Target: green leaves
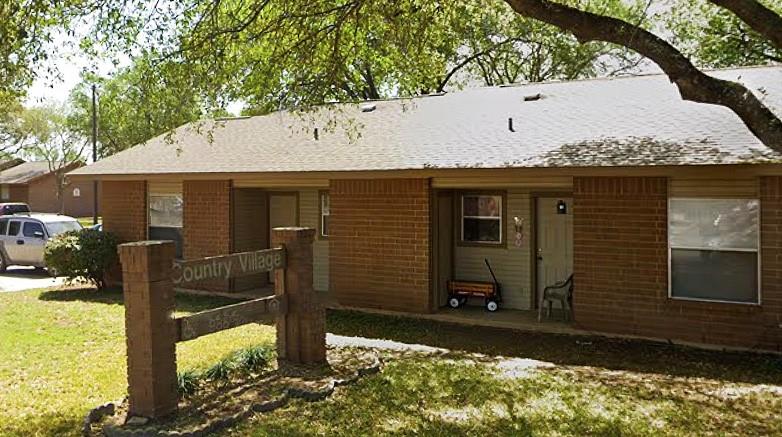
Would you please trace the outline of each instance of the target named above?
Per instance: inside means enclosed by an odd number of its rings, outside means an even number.
[[[674,4],[672,10],[662,18],[673,33],[673,41],[687,54],[692,57],[700,64],[707,67],[716,68],[767,64],[782,61],[782,50],[776,47],[768,40],[762,37],[739,18],[727,10],[720,8],[705,0],[677,0]],[[764,4],[777,12],[782,14],[782,0],[763,0]]]
[[[63,233],[49,240],[44,248],[44,258],[46,265],[67,278],[70,282],[82,279],[88,281],[100,289],[105,287],[105,273],[117,263],[117,251],[118,239],[111,233],[88,229],[73,231]]]
[[[92,107],[91,84],[98,83],[98,125],[99,157],[105,157],[147,140],[188,122],[196,120],[204,113],[202,99],[198,87],[190,78],[185,65],[171,62],[154,62],[148,57],[136,58],[133,65],[122,70],[112,78],[84,76],[84,81],[71,93],[71,103],[75,109],[69,118],[70,127],[87,139],[92,133]]]

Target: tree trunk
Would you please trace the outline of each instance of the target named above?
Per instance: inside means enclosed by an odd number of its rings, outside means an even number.
[[[697,68],[680,52],[665,41],[640,27],[615,18],[598,15],[546,0],[505,0],[518,14],[545,22],[572,33],[582,43],[593,41],[604,41],[620,45],[635,51],[656,63],[677,87],[682,98],[690,101],[724,106],[736,113],[754,135],[767,146],[782,153],[782,121],[748,89],[739,83],[715,78],[704,73]]]

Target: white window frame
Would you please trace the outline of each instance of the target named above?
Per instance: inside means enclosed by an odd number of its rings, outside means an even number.
[[[675,300],[701,302],[724,303],[738,305],[758,306],[762,305],[762,281],[761,237],[762,225],[761,221],[763,204],[758,197],[734,197],[726,198],[704,197],[669,197],[667,204],[667,218],[666,222],[667,242],[667,252],[668,258],[667,262],[668,272],[668,299]],[[676,296],[672,295],[672,249],[691,250],[706,250],[732,252],[754,252],[757,256],[757,298],[756,302],[743,302],[727,300]],[[757,234],[757,249],[731,248],[707,249],[700,247],[688,247],[682,246],[672,247],[670,222],[671,218],[671,200],[692,201],[699,202],[697,201],[732,200],[737,201],[758,200],[757,221],[758,225]]]
[[[459,219],[460,235],[459,242],[461,245],[474,246],[499,247],[503,247],[505,242],[504,228],[505,224],[504,221],[505,195],[500,192],[464,192],[459,194],[460,203],[459,214]],[[468,219],[495,220],[499,221],[499,240],[495,241],[474,241],[465,239],[464,220]],[[465,197],[498,197],[500,201],[499,206],[498,216],[469,216],[464,214],[464,201]]]
[[[324,233],[325,226],[324,225],[324,217],[330,217],[330,193],[324,190],[318,192],[319,209],[319,220],[320,224],[319,235],[322,238],[328,238],[329,234]],[[323,203],[325,197],[328,199],[328,209],[326,210]]]

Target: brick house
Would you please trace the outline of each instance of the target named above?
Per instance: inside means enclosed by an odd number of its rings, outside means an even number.
[[[174,239],[184,259],[268,247],[271,227],[289,225],[311,226],[319,230],[314,249],[315,288],[332,294],[342,305],[421,313],[437,312],[445,303],[446,279],[487,280],[483,259],[488,257],[504,290],[503,309],[535,310],[543,287],[575,273],[574,325],[584,330],[756,349],[782,351],[782,155],[764,146],[725,108],[682,101],[664,75],[647,76],[481,88],[416,98],[326,106],[311,112],[234,118],[183,126],[175,131],[173,143],[162,136],[69,174],[74,181],[100,180],[104,227],[128,241],[152,238]],[[764,88],[765,101],[782,114],[782,67],[713,71],[716,76],[741,80],[753,89]],[[242,290],[268,281],[263,277],[240,283],[208,284],[209,288]]]
[[[28,204],[33,212],[62,213],[76,217],[88,216],[92,215],[93,201],[93,184],[87,181],[73,182],[65,181],[61,199],[57,196],[58,173],[66,173],[83,165],[82,163],[73,163],[58,171],[52,171],[48,162],[44,161],[23,162],[18,160],[15,165],[0,170],[0,202],[23,202]]]

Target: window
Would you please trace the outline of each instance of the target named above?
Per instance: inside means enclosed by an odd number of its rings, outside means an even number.
[[[328,237],[329,233],[330,205],[330,197],[328,192],[320,192],[320,237]]]
[[[4,205],[2,208],[2,215],[11,215],[21,213],[29,213],[30,211],[29,207],[25,204],[12,204],[8,205]]]
[[[491,245],[501,245],[504,239],[503,226],[503,196],[499,194],[463,194],[461,198],[461,242]]]
[[[62,233],[70,231],[77,231],[83,229],[83,228],[79,222],[74,220],[69,221],[49,222],[46,226],[51,238]]]
[[[176,247],[176,258],[182,258],[182,241],[183,199],[181,195],[177,194],[155,195],[153,194],[149,196],[149,238],[157,240],[169,240],[174,242]],[[203,213],[209,214],[208,210]]]
[[[43,227],[40,223],[34,222],[25,222],[23,228],[23,235],[26,237],[37,237],[36,232],[42,237],[44,233]]]
[[[7,236],[17,236],[21,227],[21,222],[17,221],[12,221],[9,223],[8,232]]]
[[[8,228],[8,220],[0,220],[0,235],[6,235]]]
[[[759,201],[754,199],[669,199],[669,219],[670,297],[678,298],[759,304]]]
[[[3,184],[0,188],[0,199],[4,200],[9,200],[10,198],[10,187],[7,185]]]

